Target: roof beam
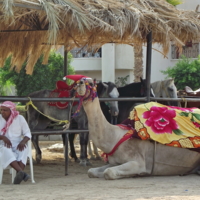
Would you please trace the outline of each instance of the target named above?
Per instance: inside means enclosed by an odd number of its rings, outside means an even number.
[[[22,4],[18,3],[13,3],[13,5],[14,7],[25,8],[39,10],[44,10],[41,5],[31,2],[23,1],[29,3],[29,4],[32,3],[33,5]],[[0,1],[0,4],[3,4],[3,1]]]
[[[28,29],[26,30],[0,30],[0,33],[11,32],[27,32],[40,31],[48,31],[48,29],[43,29],[39,30],[37,29],[33,30],[35,29],[30,30],[32,29]]]

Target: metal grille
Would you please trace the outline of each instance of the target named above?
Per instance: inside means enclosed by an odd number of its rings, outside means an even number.
[[[178,59],[183,55],[188,58],[197,58],[200,53],[199,54],[200,44],[198,43],[192,43],[192,45],[190,46],[184,46],[182,51],[181,54],[178,47],[176,47],[173,43],[171,46],[171,58],[174,59]]]
[[[97,52],[93,51],[88,51],[87,49],[81,48],[76,48],[70,51],[72,54],[74,58],[79,58],[88,57],[92,57],[96,58],[101,57],[101,47]]]

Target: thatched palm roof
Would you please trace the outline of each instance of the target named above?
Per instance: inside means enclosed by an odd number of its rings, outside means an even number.
[[[19,71],[24,61],[28,58],[27,65],[27,73],[31,75],[34,65],[41,54],[45,55],[45,63],[47,60],[49,52],[53,44],[60,45],[64,45],[69,50],[76,46],[78,47],[86,45],[91,46],[95,44],[99,46],[110,42],[134,45],[136,43],[145,43],[147,34],[152,30],[153,36],[153,41],[162,44],[164,53],[168,52],[170,41],[174,41],[177,45],[181,46],[188,40],[198,39],[200,32],[200,21],[198,18],[198,13],[194,11],[182,11],[178,10],[173,6],[169,4],[164,0],[38,0],[0,0],[0,47],[0,66],[3,66],[5,59],[12,53],[12,67]]]

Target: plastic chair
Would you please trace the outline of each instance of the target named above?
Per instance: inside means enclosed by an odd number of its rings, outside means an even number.
[[[29,140],[28,143],[29,152],[28,154],[29,162],[31,177],[31,182],[34,183],[35,183],[34,179],[33,164],[32,157],[32,153],[31,140]],[[10,166],[9,166],[5,169],[2,168],[1,161],[1,151],[0,153],[0,184],[2,184],[3,172],[4,170],[8,169],[10,170],[10,174],[12,174],[12,184],[14,181],[14,179],[16,175],[16,170]]]

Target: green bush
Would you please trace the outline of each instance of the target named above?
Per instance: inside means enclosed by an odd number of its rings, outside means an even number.
[[[119,87],[125,86],[127,83],[127,82],[129,75],[124,76],[126,77],[118,77],[115,81],[116,86]]]
[[[199,54],[198,59],[194,60],[183,56],[181,58],[176,64],[174,67],[168,67],[166,71],[160,71],[164,74],[167,75],[167,78],[173,78],[175,79],[175,83],[178,90],[182,90],[187,86],[191,87],[194,91],[195,90],[200,88],[200,56]]]
[[[1,86],[6,86],[8,83],[16,86],[18,96],[26,96],[30,93],[36,91],[44,89],[52,89],[52,90],[56,88],[56,82],[59,80],[63,80],[63,71],[64,60],[63,56],[59,53],[52,51],[50,54],[47,66],[42,64],[43,58],[44,57],[40,57],[37,62],[34,68],[33,74],[31,75],[26,74],[26,69],[25,71],[26,63],[24,63],[20,72],[18,74],[15,70],[10,70],[10,68],[11,56],[7,59],[3,68],[0,68],[0,80]],[[72,56],[71,53],[68,53],[68,74],[74,74],[74,70],[72,66],[70,64],[72,60]]]
[[[18,106],[17,104],[16,109],[18,111],[20,111],[18,112],[26,118],[26,113],[25,106]]]
[[[166,0],[167,2],[175,6],[183,3],[183,1],[181,0]]]

